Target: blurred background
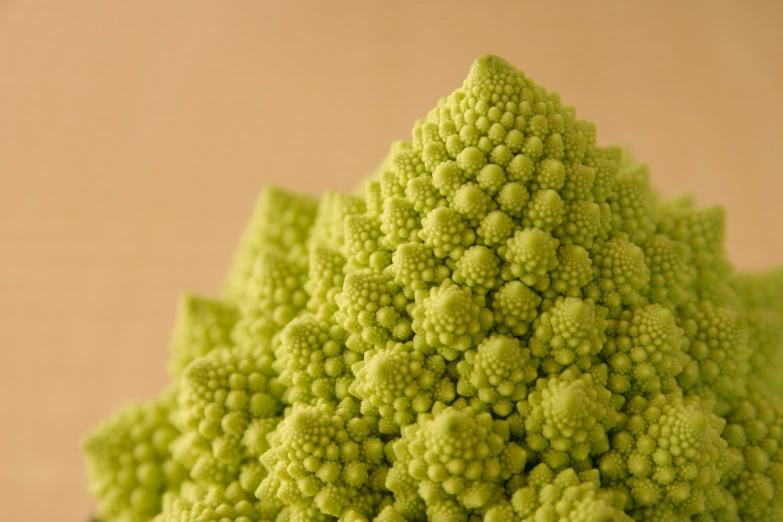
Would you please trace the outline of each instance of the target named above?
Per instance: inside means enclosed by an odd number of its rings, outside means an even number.
[[[408,138],[412,122],[462,82],[474,57],[488,52],[503,56],[598,125],[600,143],[622,143],[650,165],[655,184],[666,197],[691,190],[701,204],[724,204],[728,212],[728,248],[738,267],[752,269],[783,263],[783,216],[779,152],[783,146],[783,4],[775,1],[421,2],[106,1],[0,0],[0,463],[0,496],[4,520],[83,521],[93,509],[84,482],[79,439],[88,428],[127,400],[149,397],[164,386],[169,333],[181,291],[215,294],[259,187],[271,183],[318,194],[328,187],[347,190],[377,165],[393,139]]]

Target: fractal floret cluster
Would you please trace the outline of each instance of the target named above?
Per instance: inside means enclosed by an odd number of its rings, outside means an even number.
[[[724,212],[718,207],[699,208],[690,197],[662,201],[650,187],[647,168],[619,148],[596,145],[596,128],[504,60],[485,55],[474,62],[463,84],[414,125],[411,141],[394,142],[387,158],[356,194],[328,192],[318,199],[276,188],[264,188],[239,247],[221,298],[183,296],[173,332],[170,388],[149,402],[127,406],[89,433],[84,443],[89,480],[102,522],[418,522],[783,521],[783,271],[735,274],[724,249]]]

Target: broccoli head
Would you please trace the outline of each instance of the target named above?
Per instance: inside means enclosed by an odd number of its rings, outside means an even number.
[[[501,58],[483,55],[474,62],[463,84],[414,124],[410,140],[393,142],[389,154],[355,194],[327,192],[320,200],[278,188],[264,188],[240,244],[222,298],[183,297],[172,337],[172,387],[150,402],[125,408],[93,430],[83,442],[89,480],[103,522],[425,522],[776,521],[783,517],[783,270],[736,274],[724,249],[725,215],[718,207],[700,208],[689,196],[664,201],[651,189],[651,172],[621,148],[598,146],[596,126],[576,116],[575,110]]]

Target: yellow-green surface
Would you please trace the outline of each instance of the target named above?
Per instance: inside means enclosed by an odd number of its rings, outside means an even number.
[[[596,126],[504,59],[486,54],[474,60],[463,83],[414,124],[409,141],[395,141],[384,164],[364,183],[363,196],[331,191],[321,201],[272,187],[263,188],[226,277],[223,304],[195,298],[182,298],[173,337],[173,389],[152,402],[120,410],[86,436],[84,447],[88,476],[100,517],[112,522],[306,522],[382,522],[391,518],[415,522],[581,522],[637,520],[765,521],[783,517],[783,334],[783,272],[737,273],[725,253],[725,211],[717,206],[700,207],[689,197],[662,199],[651,186],[648,168],[622,149],[598,145]]]

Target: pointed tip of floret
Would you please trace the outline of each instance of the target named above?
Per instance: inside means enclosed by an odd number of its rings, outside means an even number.
[[[452,436],[464,434],[465,430],[469,424],[469,420],[464,413],[457,411],[447,411],[436,418],[437,431],[442,434],[448,436]]]
[[[471,65],[470,73],[470,77],[479,79],[482,78],[490,78],[499,74],[510,72],[516,72],[516,69],[508,62],[499,56],[492,54],[485,54],[476,58]]]

